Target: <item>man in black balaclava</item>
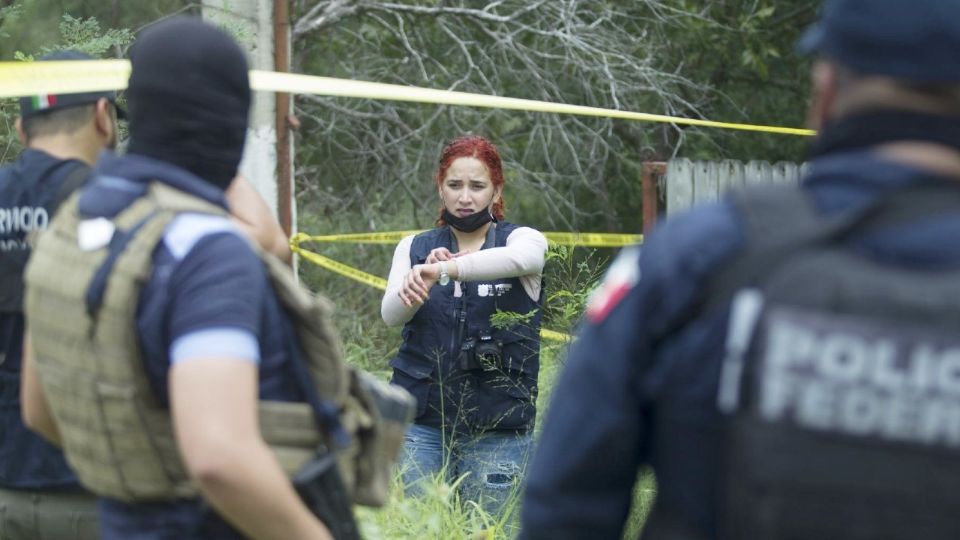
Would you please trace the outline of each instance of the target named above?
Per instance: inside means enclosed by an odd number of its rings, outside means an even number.
[[[282,308],[261,261],[234,223],[223,215],[182,211],[166,225],[160,238],[123,220],[154,200],[147,193],[161,193],[186,208],[201,202],[227,208],[224,190],[235,177],[242,153],[251,96],[245,55],[227,34],[198,20],[180,18],[149,28],[134,46],[128,95],[131,139],[126,156],[104,155],[98,164],[96,177],[70,210],[81,215],[79,226],[51,224],[52,231],[66,236],[75,230],[76,242],[41,241],[28,274],[28,313],[36,359],[24,362],[24,414],[28,425],[56,442],[60,440],[81,481],[98,494],[102,536],[105,540],[331,538],[327,527],[306,508],[262,435],[275,426],[257,421],[258,400],[303,403],[293,363],[300,353],[290,318]],[[136,302],[135,338],[100,324],[95,336],[70,336],[70,328],[96,326],[96,317]],[[121,261],[112,272],[102,252],[119,253],[118,261],[150,257],[149,278],[142,285],[121,272]],[[101,373],[109,373],[113,399],[100,393],[106,382],[98,381],[94,392],[83,389]],[[71,261],[71,273],[94,278],[75,280],[57,274],[58,257]],[[58,392],[53,382],[70,374],[70,392]],[[123,429],[113,427],[97,410],[122,418]],[[173,425],[172,433],[162,422],[139,420],[159,416]],[[149,223],[156,212],[128,221]],[[78,320],[63,321],[65,310]],[[174,437],[176,450],[164,443]]]
[[[227,200],[236,223],[264,249],[289,262],[290,254],[287,238],[258,194],[246,179],[235,176],[243,151],[251,94],[247,80],[247,61],[229,36],[206,32],[207,27],[198,21],[184,19],[175,22],[178,39],[159,48],[151,43],[163,38],[149,32],[138,40],[131,53],[131,60],[134,65],[127,92],[131,104],[128,153],[149,157],[178,166],[226,191]]]
[[[182,19],[165,26],[164,31],[148,32],[137,41],[131,52],[132,71],[127,92],[129,102],[130,134],[129,153],[146,156],[178,166],[224,190],[233,180],[242,156],[251,98],[244,55],[230,37],[220,32],[210,32],[208,26],[196,20]],[[176,39],[166,39],[175,26]]]

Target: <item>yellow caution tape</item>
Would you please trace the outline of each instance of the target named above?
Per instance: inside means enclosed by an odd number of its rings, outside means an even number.
[[[719,128],[808,136],[816,135],[813,130],[699,120],[652,114],[531,100],[390,84],[312,76],[299,74],[251,70],[251,87],[255,90],[399,101],[468,106],[603,117]]]
[[[396,244],[405,237],[423,232],[423,230],[412,230],[408,231],[377,232],[365,233],[357,233],[326,235],[307,235],[300,232],[297,236],[300,242],[310,241],[315,242],[333,242],[348,243],[371,244]]]
[[[329,258],[313,252],[303,249],[296,245],[291,245],[291,250],[295,253],[307,260],[317,265],[341,275],[359,282],[381,290],[386,290],[387,282],[385,279],[362,271]]]
[[[641,243],[644,235],[638,234],[591,233],[544,232],[544,236],[552,243],[573,246],[598,247],[619,247]],[[297,242],[333,242],[371,244],[396,244],[404,237],[422,232],[418,230],[408,231],[378,232],[311,236],[303,233],[297,234]]]
[[[543,233],[548,240],[553,243],[572,246],[601,247],[621,247],[643,242],[643,234],[588,233],[548,232]]]
[[[543,339],[565,343],[569,343],[573,341],[573,337],[567,334],[562,333],[546,329],[541,328],[540,334]]]
[[[346,277],[381,290],[386,290],[387,281],[381,278],[352,267],[316,253],[303,249],[299,245],[302,235],[298,235],[291,239],[290,246],[292,251],[307,260],[324,268]],[[570,343],[574,339],[570,335],[546,329],[541,329],[541,338],[564,343]]]
[[[805,129],[721,122],[540,101],[381,83],[258,70],[250,70],[251,88],[255,90],[359,98],[479,107],[624,119],[633,120],[805,136],[815,136],[815,131]],[[125,60],[97,60],[99,61],[0,62],[0,97],[14,97],[37,94],[113,90],[126,88],[130,70],[129,62]]]
[[[96,61],[53,61],[31,62],[0,62],[0,97],[15,97],[54,93],[69,93],[126,89],[130,73],[130,64],[128,60],[98,60]]]

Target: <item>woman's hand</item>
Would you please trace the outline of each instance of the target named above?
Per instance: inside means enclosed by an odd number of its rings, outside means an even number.
[[[439,263],[433,263],[414,265],[404,278],[404,281],[398,295],[403,303],[407,307],[411,307],[422,304],[429,298],[429,291],[439,278],[440,270]],[[432,251],[430,256],[435,255]]]
[[[466,254],[470,253],[470,250],[462,250],[456,253],[451,253],[446,247],[439,247],[441,248],[436,248],[430,251],[425,261],[426,264],[433,264],[442,261],[448,261]]]

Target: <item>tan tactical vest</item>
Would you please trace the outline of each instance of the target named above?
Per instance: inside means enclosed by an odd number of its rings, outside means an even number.
[[[155,181],[144,196],[111,220],[116,227],[115,238],[142,223],[110,270],[101,307],[95,314],[88,314],[85,299],[89,285],[109,254],[107,246],[85,250],[78,246],[78,195],[67,201],[47,232],[39,240],[26,272],[26,308],[39,378],[62,437],[66,457],[83,484],[96,494],[124,501],[166,500],[196,495],[178,453],[168,410],[158,405],[143,368],[135,319],[140,290],[152,271],[152,255],[170,221],[181,212],[227,215],[221,208]],[[291,270],[274,257],[257,250],[278,297],[297,330],[300,344],[320,396],[340,408],[340,421],[354,442],[337,456],[342,478],[356,503],[377,506],[384,504],[405,428],[412,413],[412,397],[345,364],[331,318],[331,305],[298,285]],[[259,407],[261,433],[288,474],[294,473],[314,456],[323,439],[309,404],[261,401]],[[393,404],[394,418],[386,418],[379,404],[385,399]]]

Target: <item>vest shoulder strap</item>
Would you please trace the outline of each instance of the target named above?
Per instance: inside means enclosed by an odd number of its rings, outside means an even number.
[[[92,174],[91,168],[85,164],[83,164],[74,168],[68,175],[57,191],[51,203],[50,208],[54,211],[75,192],[86,183]]]
[[[145,195],[123,210],[114,220],[116,230],[108,246],[108,252],[102,263],[97,269],[87,289],[85,297],[86,310],[94,325],[112,276],[118,264],[122,263],[125,270],[142,282],[146,281],[152,268],[153,253],[169,223],[180,213],[193,212],[225,215],[225,211],[217,206],[158,182],[153,182]],[[73,206],[78,199],[73,197]]]

